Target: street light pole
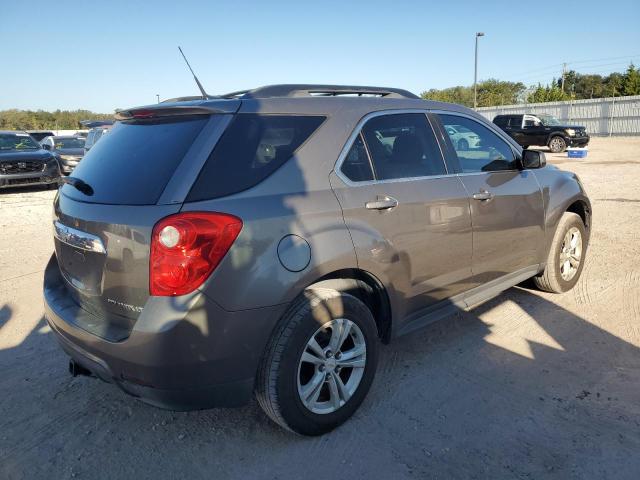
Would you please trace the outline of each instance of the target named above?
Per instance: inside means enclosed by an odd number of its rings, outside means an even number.
[[[477,107],[477,81],[478,59],[478,38],[484,36],[484,32],[477,32],[475,36],[475,58],[474,81],[474,109],[478,108]]]
[[[157,103],[160,103],[159,96],[159,94],[156,94],[157,99]]]

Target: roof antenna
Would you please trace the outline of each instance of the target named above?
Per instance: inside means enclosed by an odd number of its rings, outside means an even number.
[[[188,67],[191,72],[198,87],[202,95],[203,99],[208,99],[209,95],[207,94],[199,80],[191,67],[187,59],[180,46],[178,46],[178,48]]]

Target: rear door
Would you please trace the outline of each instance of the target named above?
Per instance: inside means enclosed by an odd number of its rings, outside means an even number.
[[[542,146],[546,145],[546,140],[549,132],[549,128],[544,126],[540,119],[532,115],[524,115],[523,132],[527,141],[527,145],[531,145]]]
[[[496,132],[473,118],[460,114],[442,113],[437,115],[446,130],[448,124],[462,124],[481,138],[478,147],[463,151],[458,150],[454,143],[446,142],[447,150],[456,156],[461,170],[459,176],[470,196],[473,231],[473,262],[474,284],[478,285],[539,264],[541,257],[541,249],[544,243],[544,212],[542,192],[532,171],[518,169],[516,155],[508,142]]]
[[[92,148],[75,170],[71,178],[83,181],[77,188],[68,183],[62,187],[54,203],[54,231],[57,262],[70,294],[84,309],[101,317],[126,323],[127,319],[136,319],[144,306],[149,295],[149,248],[152,228],[161,218],[179,211],[189,188],[231,115],[206,115],[202,114],[134,120],[118,122],[104,138]]]
[[[406,309],[398,313],[408,315],[464,290],[471,276],[471,224],[467,194],[459,178],[449,174],[429,121],[423,112],[375,113],[364,119],[354,133],[336,167],[336,174],[332,175],[332,185],[342,207],[345,221],[353,239],[359,266],[382,279]]]

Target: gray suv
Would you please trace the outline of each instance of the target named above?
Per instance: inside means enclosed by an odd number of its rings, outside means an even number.
[[[577,176],[545,164],[544,153],[523,150],[499,128],[465,107],[421,100],[405,90],[317,85],[279,85],[203,99],[185,98],[119,112],[117,125],[85,157],[54,198],[55,251],[45,271],[44,294],[47,321],[70,360],[72,374],[94,375],[151,404],[175,410],[242,405],[254,394],[267,414],[281,426],[304,435],[322,434],[345,422],[361,404],[374,378],[380,345],[457,311],[474,306],[529,278],[545,291],[564,292],[576,285],[584,264],[591,221],[591,205]],[[462,129],[478,137],[473,143],[452,142],[449,131]]]

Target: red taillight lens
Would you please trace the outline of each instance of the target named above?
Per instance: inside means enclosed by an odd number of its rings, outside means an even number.
[[[187,212],[169,216],[161,220],[154,226],[151,242],[150,267],[150,294],[157,296],[174,296],[187,294],[199,287],[215,269],[234,242],[242,228],[242,220],[234,216],[221,213]]]

